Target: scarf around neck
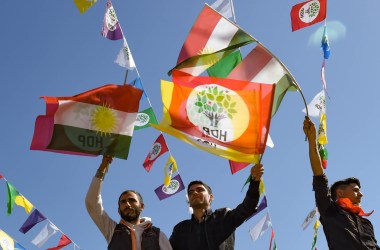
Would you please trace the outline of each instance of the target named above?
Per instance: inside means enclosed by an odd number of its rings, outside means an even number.
[[[373,209],[370,213],[365,213],[361,207],[352,203],[350,199],[346,198],[339,198],[336,203],[341,207],[346,210],[351,212],[360,216],[370,216],[374,211]]]

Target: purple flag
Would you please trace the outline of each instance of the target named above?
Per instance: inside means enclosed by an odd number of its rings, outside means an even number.
[[[154,190],[159,199],[162,200],[171,196],[181,191],[185,188],[181,178],[179,174],[172,178],[169,185],[167,186],[164,185],[164,184]]]
[[[245,220],[247,221],[254,216],[267,207],[267,200],[265,195],[257,208],[257,211],[253,213],[250,217],[249,217]]]
[[[46,218],[46,217],[40,213],[36,208],[29,216],[27,219],[24,223],[19,230],[21,232],[25,234],[27,232],[33,227],[40,222],[47,219]]]
[[[101,35],[111,40],[118,40],[123,38],[123,36],[121,28],[115,11],[112,4],[111,0],[108,0],[106,6],[106,10],[105,12],[103,25]]]

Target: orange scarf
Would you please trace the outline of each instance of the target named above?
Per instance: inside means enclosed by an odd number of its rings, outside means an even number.
[[[375,211],[373,210],[369,213],[365,213],[360,206],[356,205],[353,204],[350,199],[346,198],[339,198],[336,203],[341,207],[344,209],[360,216],[369,216]]]

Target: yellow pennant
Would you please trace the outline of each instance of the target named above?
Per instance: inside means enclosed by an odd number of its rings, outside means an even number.
[[[90,8],[93,4],[97,2],[97,0],[74,0],[74,2],[76,5],[81,14],[82,14]]]
[[[28,214],[32,211],[33,207],[34,207],[32,203],[27,200],[24,196],[20,195],[18,195],[15,200],[15,203],[19,206],[20,206],[24,208],[26,213]]]
[[[318,134],[318,143],[324,145],[328,143],[327,135],[326,124],[326,115],[324,112],[321,117],[320,122]]]
[[[165,165],[164,172],[164,184],[165,186],[169,186],[171,179],[172,174],[178,170],[176,162],[174,158],[170,155]]]

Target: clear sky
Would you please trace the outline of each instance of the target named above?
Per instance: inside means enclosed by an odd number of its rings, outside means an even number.
[[[1,116],[0,129],[2,133],[0,173],[42,213],[81,248],[89,250],[107,249],[106,241],[88,215],[84,204],[84,200],[89,184],[101,161],[101,157],[84,157],[29,150],[36,116],[45,113],[45,103],[39,96],[71,96],[110,83],[124,83],[125,70],[113,62],[122,45],[121,41],[110,41],[100,35],[106,1],[100,0],[84,14],[80,14],[72,1],[4,1],[0,2],[1,29],[0,50]],[[330,98],[327,102],[327,125],[329,158],[327,172],[330,182],[354,175],[361,179],[364,196],[362,204],[365,211],[376,210],[371,217],[376,235],[380,236],[380,202],[378,198],[379,154],[379,127],[378,108],[380,104],[377,74],[380,69],[378,61],[380,57],[378,20],[379,0],[360,1],[328,1],[328,21],[331,55],[326,64],[326,79]],[[236,230],[236,250],[269,248],[270,230],[256,241],[252,241],[248,231],[269,211],[278,249],[287,250],[310,249],[313,238],[312,226],[303,232],[301,225],[307,214],[314,206],[314,194],[312,190],[312,175],[309,164],[307,145],[302,129],[304,103],[299,93],[291,92],[286,95],[278,112],[272,120],[270,131],[275,147],[266,149],[262,161],[265,168],[264,176],[268,207]],[[135,60],[137,68],[158,120],[162,119],[162,106],[160,90],[160,79],[171,80],[165,73],[175,65],[179,51],[193,23],[204,5],[202,1],[169,0],[163,1],[126,1],[114,0],[113,4]],[[320,72],[323,57],[320,47],[320,34],[313,39],[313,35],[323,26],[323,22],[291,33],[290,8],[299,1],[255,1],[241,0],[233,2],[238,25],[265,45],[287,66],[299,83],[308,102],[321,90]],[[159,132],[151,128],[134,132],[128,160],[115,159],[104,182],[103,195],[104,207],[115,220],[120,220],[117,211],[117,198],[124,189],[140,190],[147,204],[142,216],[148,216],[169,237],[175,224],[189,217],[184,191],[162,201],[157,198],[153,190],[163,183],[163,170],[168,154],[158,159],[149,173],[141,166]],[[244,198],[241,188],[249,173],[249,167],[231,176],[227,160],[199,150],[169,135],[165,135],[170,150],[177,162],[181,176],[186,186],[191,180],[201,179],[210,184],[214,192],[213,208],[236,206]],[[6,215],[7,195],[5,181],[0,190],[0,227],[29,250],[39,249],[30,242],[45,223],[41,223],[24,235],[17,230],[29,216],[18,205],[11,216]],[[319,229],[317,249],[327,249],[323,232]],[[46,243],[43,248],[53,247],[58,243],[59,233]],[[128,81],[132,81],[137,72],[129,72]],[[150,106],[146,101],[141,103],[142,108]],[[243,54],[254,47],[248,45]]]

